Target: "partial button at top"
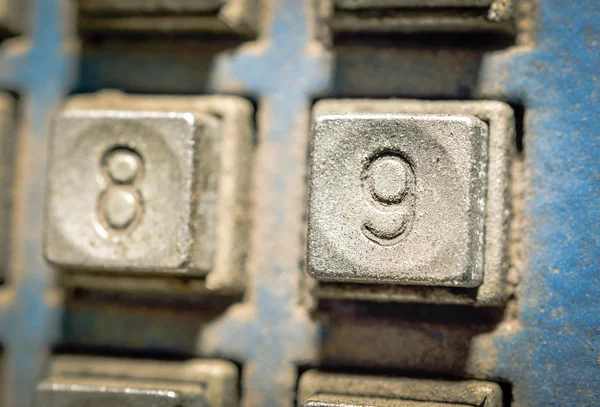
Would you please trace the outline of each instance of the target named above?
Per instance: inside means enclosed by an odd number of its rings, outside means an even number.
[[[0,38],[6,38],[21,35],[26,30],[27,13],[30,8],[31,2],[28,0],[0,0]]]
[[[95,35],[104,33],[117,34],[159,34],[163,33],[176,34],[210,33],[229,36],[254,37],[257,31],[259,8],[259,0],[77,0],[79,13],[79,27],[82,32]]]

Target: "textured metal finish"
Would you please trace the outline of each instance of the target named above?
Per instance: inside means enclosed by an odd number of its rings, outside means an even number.
[[[53,264],[70,269],[127,273],[172,273],[189,276],[204,276],[210,272],[239,276],[243,273],[241,259],[244,255],[246,180],[250,162],[251,124],[249,120],[251,109],[242,99],[165,98],[149,99],[136,105],[139,111],[119,110],[137,97],[110,93],[73,99],[56,121],[50,163],[46,228],[46,256]],[[219,110],[231,112],[228,117],[216,118]],[[230,281],[227,285],[239,285],[242,281]]]
[[[312,144],[307,256],[309,273],[318,280],[329,281],[467,287],[478,287],[483,280],[484,217],[487,174],[487,125],[474,116],[345,114],[316,117]]]
[[[328,31],[352,33],[361,32],[378,32],[382,33],[397,32],[463,32],[496,31],[511,34],[515,34],[513,0],[428,0],[424,1],[404,0],[313,0],[317,3],[318,16],[325,38],[329,35]]]
[[[26,32],[30,25],[29,13],[31,5],[31,0],[0,0],[0,36],[14,36],[22,34]]]
[[[136,13],[140,14],[161,12],[182,13],[198,13],[214,11],[226,4],[228,0],[77,0],[78,4],[79,10],[92,13]]]
[[[318,126],[319,117],[333,117],[343,122],[343,117],[381,117],[391,121],[393,117],[408,117],[399,114],[434,114],[473,115],[489,125],[489,143],[479,146],[479,160],[462,162],[471,166],[472,173],[465,173],[462,187],[475,188],[465,192],[472,200],[467,200],[474,214],[485,212],[485,233],[483,256],[483,283],[478,289],[465,291],[436,288],[393,287],[383,286],[362,288],[357,285],[327,284],[321,286],[318,292],[321,297],[450,303],[500,304],[507,298],[505,276],[507,272],[510,170],[514,149],[515,126],[513,110],[504,103],[487,101],[467,102],[436,102],[400,100],[323,100],[316,105],[313,113]],[[419,128],[419,132],[407,131],[399,125],[374,144],[363,140],[378,140],[373,130],[366,131],[358,127],[351,129],[344,127],[329,134],[315,134],[313,146],[312,192],[309,205],[308,272],[312,273],[314,255],[320,261],[330,253],[337,254],[327,265],[317,264],[317,269],[331,273],[340,271],[339,253],[344,253],[343,248],[312,254],[312,244],[337,247],[341,234],[335,238],[330,237],[339,230],[343,230],[345,219],[332,220],[329,225],[321,221],[354,214],[357,218],[354,222],[364,222],[360,211],[372,211],[371,206],[365,205],[363,187],[352,180],[352,171],[358,171],[362,163],[346,153],[357,154],[364,144],[378,152],[396,143],[393,139],[419,140],[417,149],[407,157],[414,167],[426,170],[428,165],[437,165],[445,160],[436,161],[437,157],[430,157],[427,146],[420,138],[428,133]],[[444,232],[448,216],[455,219],[458,215],[446,213],[452,209],[444,198],[453,196],[453,192],[436,193],[432,187],[432,197],[423,199],[416,195],[416,205],[432,205],[428,211],[435,210],[435,201],[440,205],[440,214],[428,213],[435,217],[427,236],[440,232],[442,237],[450,235],[452,239],[457,237],[456,230]],[[421,248],[402,255],[402,261],[394,257],[387,260],[384,254],[381,261],[397,264],[412,260],[423,268],[423,256],[429,256],[435,248]],[[442,165],[434,172],[420,179],[420,171],[414,170],[419,193],[427,194],[427,177],[432,177],[445,188],[450,186],[451,180],[437,180],[448,168]],[[358,235],[357,242],[364,242],[365,251],[358,258],[365,258],[365,265],[372,266],[378,249],[385,254],[389,246],[374,245]],[[398,247],[404,244],[403,236],[410,240],[410,234],[419,232],[418,222],[429,222],[422,211],[417,210],[414,218],[420,220],[412,226],[409,232],[400,236]],[[447,135],[445,151],[454,151],[458,148],[467,148],[464,144],[460,147],[454,143],[459,134]],[[477,192],[477,185],[472,178],[486,180],[488,185]],[[319,211],[329,208],[329,204],[336,207],[326,213],[330,218],[319,219]],[[487,163],[487,178],[479,173],[481,163]],[[468,206],[459,200],[455,210],[464,211]],[[317,151],[321,145],[326,146],[329,154]],[[344,265],[343,270],[357,272],[355,268]],[[425,167],[416,167],[419,162],[417,157],[421,157]],[[359,248],[353,247],[348,254],[352,257]],[[453,156],[451,166],[461,165]],[[481,232],[477,232],[475,240],[484,237]],[[384,207],[386,216],[390,212],[389,205]],[[475,229],[481,231],[482,225],[475,224]],[[338,194],[350,194],[337,200]],[[366,152],[366,158],[372,156],[374,152]],[[464,242],[472,242],[472,238],[465,238]],[[348,178],[353,184],[343,183]],[[329,163],[338,163],[332,168]],[[456,247],[449,252],[456,253]],[[439,267],[446,273],[446,267]],[[345,204],[335,206],[336,202]],[[386,227],[391,225],[387,220]]]
[[[403,400],[397,400],[381,398],[365,397],[355,397],[324,395],[319,395],[306,401],[301,407],[470,407],[463,404],[448,403],[426,402]]]
[[[35,407],[66,407],[75,406],[98,407],[113,406],[122,407],[207,407],[211,406],[204,399],[201,392],[197,387],[187,386],[188,388],[166,383],[162,386],[158,382],[153,386],[145,386],[138,383],[117,383],[100,380],[81,380],[76,383],[68,382],[64,383],[58,380],[40,384],[37,390]]]
[[[237,383],[238,375],[236,366],[225,361],[207,360],[194,360],[186,362],[167,362],[86,357],[61,356],[52,361],[48,378],[41,382],[37,387],[35,407],[95,406],[100,407],[109,405],[139,407],[150,405],[160,407],[233,407],[238,405]]]
[[[50,163],[46,231],[46,257],[54,264],[71,268],[140,271],[180,271],[195,267],[190,250],[192,242],[193,196],[197,194],[215,194],[215,187],[196,192],[195,187],[200,180],[210,175],[196,172],[195,164],[201,151],[212,151],[204,157],[211,162],[217,161],[218,123],[213,119],[175,113],[140,112],[67,111],[58,118],[55,129]],[[110,177],[105,177],[106,169],[102,162],[105,155],[118,148],[129,148],[137,152],[145,163],[145,171],[138,184],[120,188]],[[131,194],[132,200],[136,196],[140,206],[137,224],[125,233],[120,233],[111,226],[112,218],[129,217],[129,210],[114,201],[127,198],[122,194]],[[214,228],[202,230],[208,235],[197,237],[214,241]],[[214,217],[214,205],[207,208],[213,212],[209,219]],[[205,142],[206,150],[197,147]],[[212,219],[206,223],[214,226]]]
[[[249,36],[256,36],[258,27],[259,5],[259,0],[124,0],[78,0],[80,15],[79,23],[82,31],[96,33],[108,32],[133,33],[170,33],[211,32]]]
[[[488,7],[495,0],[334,0],[335,5],[340,8],[353,9],[364,9],[387,8],[418,7],[424,8],[425,7]]]
[[[479,47],[480,42],[457,44],[449,40],[434,44],[403,37],[335,50],[335,59],[323,51],[311,31],[313,16],[305,1],[273,0],[271,13],[264,18],[264,35],[256,42],[208,56],[209,49],[197,43],[140,41],[129,48],[118,42],[86,43],[79,58],[69,30],[73,25],[64,9],[70,1],[35,0],[34,28],[25,48],[6,45],[0,51],[0,85],[19,94],[23,130],[19,138],[18,168],[10,274],[16,278],[0,290],[0,337],[6,370],[0,404],[11,407],[30,407],[32,393],[46,354],[58,344],[129,352],[213,355],[238,360],[242,366],[243,406],[292,406],[298,366],[329,364],[355,370],[381,367],[387,371],[499,381],[506,384],[506,399],[513,407],[561,405],[598,406],[597,328],[600,324],[598,266],[598,177],[598,84],[597,77],[600,5],[596,0],[518,2],[528,9],[516,47],[491,50]],[[524,192],[520,259],[514,297],[497,319],[482,316],[483,322],[464,317],[480,309],[399,304],[377,305],[343,301],[336,309],[336,323],[311,319],[303,306],[298,278],[302,264],[305,206],[306,144],[309,134],[308,113],[314,97],[409,97],[425,99],[490,99],[506,101],[524,108],[524,148],[518,157],[527,177],[519,180]],[[258,164],[253,176],[254,193],[252,249],[248,257],[248,294],[240,304],[203,319],[206,308],[85,302],[61,304],[41,252],[41,239],[48,118],[59,108],[63,94],[114,87],[140,93],[187,94],[224,93],[250,95],[258,101]],[[442,319],[431,318],[432,309],[447,311]]]
[[[13,190],[15,171],[15,161],[17,138],[17,131],[15,123],[16,109],[13,97],[5,93],[0,93],[0,205],[0,230],[3,231],[0,238],[0,285],[7,277],[7,268],[9,267],[10,255],[12,214],[13,204]]]
[[[441,407],[446,405],[443,403],[485,407],[501,407],[503,403],[502,389],[495,383],[472,381],[456,382],[383,377],[328,373],[312,370],[303,374],[300,379],[298,399],[299,407],[318,394],[370,397],[390,399],[431,402],[441,403]],[[432,407],[426,404],[422,407]],[[413,407],[409,403],[406,407]],[[440,404],[433,404],[437,407]]]
[[[190,269],[192,275],[197,266],[190,249],[193,240],[204,239],[208,242],[214,242],[216,181],[199,188],[199,180],[218,176],[218,165],[211,165],[216,173],[203,173],[201,168],[195,168],[195,163],[201,159],[217,164],[219,138],[218,123],[215,119],[183,113],[86,111],[71,110],[64,113],[57,119],[50,161],[47,213],[46,256],[51,263],[72,268],[141,271],[177,271]],[[144,162],[144,173],[137,182],[126,186],[117,185],[106,173],[105,156],[117,148],[128,148],[138,153]],[[139,209],[138,222],[123,233],[110,226],[112,217],[129,217],[128,209],[114,202],[119,199],[126,199],[124,193],[138,200]],[[195,195],[210,196],[211,205],[204,204],[207,219],[204,223],[213,227],[201,229],[202,235],[194,237],[192,223],[196,222],[193,199]],[[201,259],[203,274],[209,270],[213,252]]]

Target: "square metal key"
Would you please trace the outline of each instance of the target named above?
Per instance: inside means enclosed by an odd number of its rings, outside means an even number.
[[[483,259],[488,130],[486,123],[471,115],[364,114],[324,115],[316,118],[312,152],[308,236],[308,272],[320,281],[463,287],[476,287],[483,282]]]

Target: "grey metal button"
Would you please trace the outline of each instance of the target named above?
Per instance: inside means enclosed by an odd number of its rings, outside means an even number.
[[[104,33],[102,32],[121,33],[143,32],[148,33],[180,32],[187,33],[201,33],[208,32],[239,35],[244,36],[255,36],[258,30],[259,2],[255,0],[103,0],[77,0],[79,15],[79,27],[83,32]]]
[[[310,187],[308,244],[308,271],[315,278],[324,281],[465,287],[475,287],[483,282],[483,256],[485,201],[487,174],[487,125],[476,117],[461,115],[346,114],[320,116],[315,120]]]
[[[229,362],[214,360],[194,360],[186,362],[167,362],[88,357],[80,357],[60,356],[52,361],[50,375],[37,386],[35,401],[35,407],[68,407],[75,406],[102,407],[106,406],[139,407],[153,406],[160,407],[233,407],[238,405],[238,375],[237,368]]]
[[[178,386],[173,384],[154,387],[142,384],[125,382],[120,385],[109,383],[105,384],[100,380],[90,381],[83,378],[75,382],[62,382],[58,380],[40,384],[37,389],[35,407],[104,407],[108,406],[115,407],[191,407],[195,405],[186,400],[186,394],[179,391]],[[199,405],[206,406],[205,402]]]
[[[140,14],[164,12],[170,10],[173,12],[186,13],[202,13],[204,12],[218,10],[228,0],[195,0],[191,1],[187,0],[78,0],[80,9],[89,12],[94,12],[105,13],[109,12],[126,13],[138,13]]]
[[[330,42],[331,33],[354,33],[367,32],[374,33],[405,32],[409,33],[422,32],[470,32],[493,31],[515,36],[516,31],[514,19],[514,0],[318,0],[320,4],[316,9],[317,21],[323,41]]]
[[[6,279],[11,249],[10,234],[13,191],[16,150],[15,107],[15,101],[13,97],[7,93],[0,92],[0,230],[6,231],[0,236],[0,284]]]
[[[55,121],[53,132],[46,205],[45,254],[48,260],[58,266],[98,275],[109,272],[124,276],[131,273],[187,275],[215,280],[206,282],[213,288],[241,289],[246,242],[246,214],[252,131],[252,108],[245,100],[233,97],[169,97],[131,96],[111,92],[72,98]],[[126,110],[133,105],[138,110]]]
[[[306,402],[301,407],[471,407],[464,404],[444,403],[421,401],[400,400],[392,399],[369,397],[348,396],[338,395],[317,395]]]
[[[28,20],[26,16],[31,8],[33,2],[30,0],[0,0],[0,30],[2,34],[9,37],[19,35],[25,31]]]
[[[319,101],[313,109],[313,118],[328,116],[346,117],[350,114],[372,114],[385,115],[406,114],[415,115],[428,114],[471,115],[488,124],[487,177],[485,199],[484,233],[483,266],[483,283],[476,288],[455,288],[430,286],[417,289],[410,285],[390,284],[385,285],[345,284],[341,282],[317,282],[314,294],[321,298],[348,299],[352,298],[385,301],[395,301],[500,305],[507,299],[506,271],[510,263],[508,256],[508,226],[510,218],[509,192],[515,136],[515,120],[513,110],[505,103],[494,101],[427,101],[392,99],[388,100],[358,99],[332,99]],[[371,227],[379,226],[378,234],[388,233],[388,239],[378,243],[402,244],[404,238],[418,230],[418,223],[407,222],[415,216],[389,216],[389,211],[397,215],[412,208],[417,208],[423,200],[419,200],[423,177],[419,175],[421,170],[413,170],[415,161],[407,155],[396,155],[409,164],[407,174],[407,191],[400,202],[393,204],[385,204],[373,198],[366,181],[362,183],[362,195],[369,204],[367,213],[372,217]],[[368,228],[363,228],[364,236],[373,241],[377,241],[376,235],[370,234]],[[340,257],[337,248],[331,251],[333,257]],[[401,232],[394,243],[394,231]],[[417,250],[414,254],[420,259],[421,253]],[[441,204],[445,195],[439,195]],[[384,222],[375,222],[381,216]],[[375,157],[382,157],[380,150]],[[411,199],[416,199],[413,206]],[[366,141],[358,141],[367,145]]]
[[[426,7],[488,7],[494,0],[334,0],[336,6],[343,9],[364,9],[387,8]]]
[[[114,181],[121,183],[128,183],[134,180],[138,176],[140,175],[142,166],[140,158],[138,154],[130,150],[124,149],[118,149],[108,154],[107,163],[107,167],[109,175]]]
[[[173,270],[187,267],[191,261],[189,249],[192,238],[190,226],[194,181],[199,175],[194,167],[195,143],[198,139],[218,141],[218,122],[214,118],[183,113],[92,111],[71,111],[63,112],[56,121],[51,159],[47,209],[48,216],[46,252],[49,259],[58,264],[85,267]],[[114,229],[122,229],[132,221],[135,214],[135,199],[129,190],[118,188],[110,178],[105,178],[101,158],[120,145],[128,145],[137,150],[147,165],[142,182],[136,186],[137,193],[144,197],[144,213],[137,225],[126,233],[114,234],[112,228],[101,229],[104,217]],[[215,154],[208,159],[217,160]]]
[[[305,407],[446,407],[454,406],[459,407],[473,406],[490,407],[501,407],[503,403],[503,397],[501,387],[494,383],[481,381],[445,381],[348,374],[329,373],[316,370],[311,370],[304,373],[300,379],[298,393],[298,406]]]

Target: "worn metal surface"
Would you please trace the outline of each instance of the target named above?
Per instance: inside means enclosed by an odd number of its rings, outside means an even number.
[[[514,7],[513,0],[442,0],[415,1],[411,0],[376,0],[375,2],[366,0],[311,0],[317,3],[319,23],[333,32],[358,33],[362,32],[375,33],[386,33],[401,32],[405,33],[426,32],[463,32],[496,31],[514,35]]]
[[[363,397],[331,396],[332,395],[320,395],[310,399],[305,402],[301,407],[470,407],[463,404],[428,402],[424,402],[403,400],[392,400],[383,398]]]
[[[79,27],[83,32],[99,34],[116,33],[146,33],[154,34],[175,33],[212,32],[222,34],[235,34],[247,36],[256,36],[259,23],[260,5],[259,0],[153,0],[149,1],[139,0],[76,0],[79,7]]]
[[[81,406],[94,407],[113,406],[142,407],[146,406],[161,407],[185,407],[190,406],[205,407],[209,406],[200,395],[195,396],[192,388],[185,394],[185,388],[167,385],[148,388],[130,383],[117,384],[105,380],[95,381],[83,380],[77,383],[62,383],[61,381],[45,382],[39,385],[37,390],[35,406],[48,407],[58,407]]]
[[[214,118],[171,112],[87,111],[69,110],[60,116],[54,129],[49,166],[47,212],[45,228],[45,255],[52,264],[74,268],[137,272],[141,271],[207,273],[212,267],[213,250],[193,251],[195,240],[206,242],[204,247],[213,248],[215,228],[216,191],[219,174],[218,158],[219,140],[218,121]],[[139,154],[144,168],[133,182],[121,185],[108,174],[107,164],[108,156],[119,148]],[[121,227],[112,224],[120,216],[131,217],[129,224]],[[197,222],[206,225],[197,236],[192,225]],[[202,161],[210,165],[195,169],[195,163]],[[201,207],[201,220],[196,220],[196,207]],[[207,199],[194,203],[196,196]],[[200,256],[198,265],[195,256]]]
[[[423,288],[391,286],[378,286],[366,287],[358,285],[332,284],[320,284],[317,291],[317,296],[329,298],[370,299],[381,301],[391,300],[448,303],[476,303],[480,305],[498,305],[504,303],[508,295],[506,284],[506,273],[510,264],[518,260],[509,258],[509,237],[511,174],[514,170],[512,162],[515,151],[515,131],[514,114],[511,108],[503,103],[488,101],[462,102],[454,101],[374,100],[342,100],[324,100],[315,105],[313,115],[317,117],[324,115],[339,115],[351,113],[370,114],[397,114],[404,113],[472,115],[489,124],[489,145],[486,149],[485,160],[487,164],[487,185],[485,189],[485,235],[483,255],[484,279],[480,288],[468,290],[456,290],[437,288]],[[434,229],[441,231],[439,224],[442,220],[436,219]],[[435,199],[428,198],[426,202],[433,203]],[[513,234],[520,234],[519,230],[512,230]],[[309,225],[309,251],[310,249],[310,223]],[[420,143],[418,153],[421,154],[422,148]],[[451,196],[447,192],[439,195]],[[344,198],[343,202],[348,202],[350,198]],[[330,186],[324,192],[332,191]],[[334,213],[340,213],[339,206]],[[455,233],[447,232],[454,238]],[[444,204],[444,210],[449,206]]]
[[[5,42],[0,53],[0,85],[19,93],[22,116],[15,202],[11,282],[0,291],[0,336],[6,373],[1,395],[4,406],[30,406],[32,391],[48,351],[60,343],[87,349],[214,355],[241,362],[242,405],[292,406],[299,365],[313,364],[344,366],[352,371],[380,367],[403,376],[422,375],[485,379],[502,383],[512,406],[598,405],[597,379],[600,367],[596,347],[599,322],[598,239],[597,178],[598,166],[597,65],[599,3],[591,0],[572,2],[545,0],[539,4],[539,17],[533,2],[521,1],[529,9],[519,24],[518,46],[487,48],[446,38],[437,43],[401,39],[335,48],[335,59],[316,43],[308,3],[295,0],[273,0],[270,13],[263,18],[263,35],[255,42],[230,50],[192,42],[156,42],[84,44],[80,75],[73,74],[74,50],[66,27],[72,27],[58,0],[37,0],[30,47]],[[379,306],[362,303],[337,302],[332,319],[311,318],[303,305],[299,277],[302,273],[306,161],[310,105],[315,96],[344,97],[480,98],[502,100],[524,107],[524,148],[518,161],[528,175],[519,181],[526,191],[522,217],[523,247],[518,246],[520,278],[505,312],[491,315],[469,307]],[[43,212],[47,121],[73,81],[77,89],[90,91],[110,87],[145,93],[226,93],[250,95],[258,102],[258,146],[251,217],[255,221],[247,263],[250,276],[246,299],[236,306],[207,312],[207,307],[172,308],[158,304],[72,300],[60,304],[41,254],[41,216]]]
[[[9,265],[10,258],[12,213],[14,194],[15,160],[15,156],[17,148],[16,143],[16,112],[15,99],[10,95],[5,93],[0,95],[0,202],[0,228],[3,232],[0,241],[0,282],[4,282],[7,276],[6,272]]]
[[[371,397],[396,400],[405,400],[446,403],[485,407],[501,407],[503,403],[502,389],[495,383],[472,381],[456,382],[399,378],[330,373],[311,370],[301,376],[299,386],[298,401],[300,406],[312,397],[319,394]]]
[[[22,34],[28,31],[30,27],[30,23],[29,12],[31,8],[31,0],[0,0],[0,37],[9,37]]]
[[[316,116],[313,133],[308,224],[307,270],[313,277],[325,281],[466,287],[478,287],[483,281],[484,220],[487,173],[488,130],[486,124],[474,116],[344,114]]]
[[[52,263],[79,271],[100,272],[100,280],[108,274],[169,274],[194,277],[209,275],[207,285],[209,289],[243,289],[244,277],[243,259],[247,251],[248,211],[247,199],[253,129],[251,120],[252,108],[244,99],[229,97],[213,97],[203,98],[131,96],[109,92],[73,98],[56,122],[49,166],[46,215],[45,255]],[[120,149],[138,155],[140,169],[134,180],[124,182],[112,178],[109,167],[111,156]],[[111,218],[125,217],[124,227],[111,225]],[[108,288],[99,281],[98,288]]]
[[[129,14],[164,13],[194,13],[211,12],[217,10],[229,1],[227,0],[77,0],[79,10],[88,13]]]
[[[341,8],[354,9],[394,8],[409,7],[489,7],[494,0],[334,0],[334,5]]]
[[[49,376],[37,386],[35,406],[61,407],[74,406],[116,406],[197,407],[233,407],[238,405],[238,372],[236,366],[227,362],[215,360],[194,360],[183,362],[168,362],[88,357],[61,356],[53,359],[49,371]]]

